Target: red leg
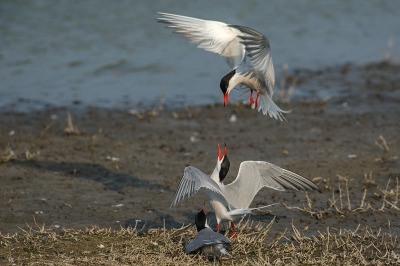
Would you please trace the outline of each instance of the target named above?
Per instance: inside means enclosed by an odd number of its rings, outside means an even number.
[[[231,225],[232,233],[231,238],[236,238],[237,236],[236,232],[235,231],[235,227],[233,222],[231,220]]]
[[[259,107],[258,106],[258,101],[260,93],[261,92],[257,92],[257,94],[255,102],[255,108]]]
[[[221,224],[217,223],[216,230],[218,233],[220,230],[220,225]]]
[[[254,102],[253,95],[252,97],[253,93],[253,91],[254,90],[250,89],[250,106],[252,106]]]

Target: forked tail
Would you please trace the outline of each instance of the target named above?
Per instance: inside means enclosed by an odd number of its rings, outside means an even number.
[[[283,115],[283,113],[291,113],[292,111],[293,110],[288,110],[286,111],[279,108],[274,102],[270,96],[266,93],[262,94],[260,94],[259,98],[258,111],[262,110],[263,114],[266,115],[268,114],[271,117],[273,117],[282,121],[284,120],[287,121]],[[252,108],[254,109],[255,106],[253,104]]]

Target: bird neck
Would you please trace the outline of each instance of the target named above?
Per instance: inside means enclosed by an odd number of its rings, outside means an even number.
[[[234,75],[230,78],[229,83],[227,90],[228,93],[230,93],[230,91],[234,89],[234,88],[237,84],[241,83],[241,79],[240,75],[236,75],[238,74]]]
[[[210,178],[218,184],[220,183],[219,176],[219,174],[220,166],[218,162],[214,169],[212,174],[211,174]]]

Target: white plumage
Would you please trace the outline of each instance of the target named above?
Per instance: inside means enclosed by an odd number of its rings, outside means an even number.
[[[196,193],[200,188],[205,188],[206,196],[208,200],[214,209],[217,221],[217,230],[219,229],[221,220],[227,220],[233,222],[237,217],[251,212],[252,210],[269,207],[270,205],[254,208],[249,208],[250,205],[258,191],[264,187],[282,191],[286,190],[301,191],[317,191],[321,192],[317,186],[306,178],[267,162],[261,161],[245,161],[240,164],[238,175],[234,181],[228,185],[224,185],[223,181],[230,167],[230,163],[226,153],[226,145],[222,154],[218,144],[218,156],[217,163],[211,176],[208,176],[198,169],[192,166],[186,167],[182,178],[180,182],[171,206],[174,206],[186,197],[190,197]],[[233,230],[234,234],[234,225],[231,223]]]
[[[272,97],[274,90],[275,80],[275,76],[269,41],[264,35],[252,29],[242,26],[226,24],[222,22],[205,20],[172,14],[157,12],[164,17],[156,19],[159,22],[170,24],[167,27],[176,29],[175,33],[180,33],[185,37],[190,39],[190,42],[198,45],[197,47],[220,55],[230,67],[232,71],[223,77],[220,84],[221,89],[224,95],[224,104],[228,104],[228,96],[231,90],[235,88],[238,84],[244,85],[250,92],[250,105],[262,112],[281,121],[285,119],[282,113],[288,113],[292,111],[283,111],[273,102]],[[252,94],[256,90],[256,99],[254,100]],[[247,56],[250,60],[246,60]]]

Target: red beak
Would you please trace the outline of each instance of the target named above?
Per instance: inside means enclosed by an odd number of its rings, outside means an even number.
[[[225,154],[226,156],[227,150],[226,143],[224,147],[224,152],[222,155],[222,151],[221,151],[219,143],[217,143],[218,153],[218,159],[220,162]]]
[[[228,98],[229,94],[227,91],[224,95],[224,108],[227,104],[228,106]]]
[[[218,153],[218,160],[221,161],[223,157],[223,155],[221,151],[219,143],[217,143]]]
[[[202,209],[203,212],[206,216],[207,212],[205,210],[205,204],[203,204]]]

